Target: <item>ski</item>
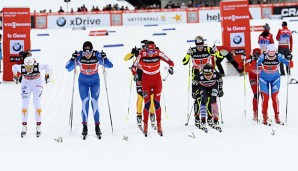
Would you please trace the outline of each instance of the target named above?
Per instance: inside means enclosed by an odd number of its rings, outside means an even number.
[[[285,124],[282,122],[278,123],[275,124],[280,125],[284,126]]]
[[[163,136],[163,132],[159,132],[157,133],[161,136]]]
[[[197,128],[205,132],[206,133],[208,133],[208,129],[205,127],[201,127],[200,125],[195,127],[197,127]]]
[[[85,140],[86,140],[87,136],[88,135],[82,135],[82,139]]]

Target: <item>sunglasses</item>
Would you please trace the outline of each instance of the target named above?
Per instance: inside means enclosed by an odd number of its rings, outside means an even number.
[[[92,54],[94,52],[92,51],[88,52],[90,51],[86,52],[83,52],[82,54],[83,56]]]

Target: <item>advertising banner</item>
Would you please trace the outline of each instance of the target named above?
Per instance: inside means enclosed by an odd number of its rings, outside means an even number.
[[[276,15],[282,15],[282,17],[298,17],[298,5],[294,5],[296,6],[274,6],[273,9],[273,14]]]
[[[170,11],[168,12],[149,12],[129,13],[123,13],[123,25],[127,26],[128,25],[137,25],[156,24],[181,24],[181,23],[185,24],[187,23],[186,20],[187,20],[186,13],[185,11]]]
[[[102,14],[83,14],[69,15],[49,14],[47,19],[48,21],[48,28],[76,28],[83,27],[87,28],[91,27],[110,26],[110,15],[109,13],[106,13]]]
[[[31,26],[30,9],[28,8],[3,8],[3,81],[12,81],[13,79],[12,69],[12,65],[22,63],[19,53],[21,51],[30,50],[31,46],[30,37]]]
[[[217,9],[212,9],[206,10],[208,9],[203,10],[199,10],[199,21],[200,23],[205,22],[219,22],[220,20],[220,12],[219,8]]]
[[[223,45],[232,49],[235,53],[236,54],[235,59],[238,63],[242,63],[240,57],[242,53],[250,54],[251,49],[250,30],[250,15],[247,1],[243,0],[244,1],[233,1],[221,2],[220,5],[221,18],[222,34]]]

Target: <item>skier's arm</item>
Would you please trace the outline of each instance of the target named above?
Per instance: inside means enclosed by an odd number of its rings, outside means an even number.
[[[18,72],[21,73],[21,65],[15,64],[12,66],[12,71],[15,76]]]
[[[169,58],[162,52],[159,52],[159,56],[160,56],[162,60],[169,64],[170,67],[174,67],[174,62]]]
[[[258,67],[264,60],[264,54],[261,54],[259,58],[256,63],[256,66],[254,67]]]
[[[82,52],[79,52],[79,54],[76,50],[72,55],[71,59],[67,61],[65,68],[69,71],[68,72],[72,71],[78,64],[78,60],[80,59]]]
[[[279,61],[283,63],[287,66],[291,68],[293,67],[293,62],[291,59],[290,61],[285,58],[280,54],[278,54],[278,57],[277,55]]]
[[[96,52],[96,55],[98,59],[100,65],[102,65],[106,68],[112,68],[113,66],[112,62],[108,59],[105,53],[106,52],[101,51],[103,52]]]
[[[191,48],[190,48],[187,53],[183,59],[182,63],[183,65],[187,65],[191,57],[192,53],[192,52]]]

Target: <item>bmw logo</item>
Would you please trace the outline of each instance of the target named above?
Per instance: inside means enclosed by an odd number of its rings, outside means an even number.
[[[22,46],[19,42],[15,42],[13,45],[13,47],[12,47],[14,51],[20,51],[22,47]]]
[[[66,23],[66,19],[63,17],[59,17],[57,20],[57,25],[61,27],[65,26]]]
[[[238,35],[236,35],[235,37],[234,35],[233,42],[236,44],[240,44],[242,41],[242,37]]]

